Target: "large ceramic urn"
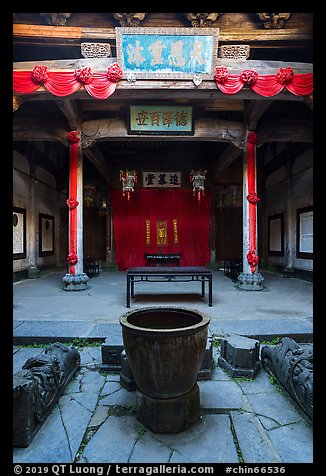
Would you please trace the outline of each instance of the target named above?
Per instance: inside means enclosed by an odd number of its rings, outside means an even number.
[[[130,367],[138,389],[144,394],[157,399],[174,398],[185,394],[191,390],[195,383],[204,358],[208,333],[209,317],[197,310],[175,307],[162,307],[158,306],[132,310],[119,317],[122,328],[123,342]]]

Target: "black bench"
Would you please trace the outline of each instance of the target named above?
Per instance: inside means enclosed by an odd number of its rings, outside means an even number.
[[[84,262],[83,267],[84,273],[86,273],[90,278],[96,276],[98,276],[100,272],[99,265],[98,260],[97,262],[94,258],[87,256],[89,257],[84,258]]]
[[[201,294],[203,298],[205,295],[205,282],[208,282],[208,286],[209,292],[208,296],[209,306],[212,307],[212,278],[213,274],[211,269],[203,266],[193,267],[180,267],[176,266],[172,267],[157,266],[155,267],[138,267],[130,268],[127,272],[127,307],[130,308],[130,298],[134,298],[134,286],[135,282],[192,282],[197,281],[201,282]]]
[[[237,281],[237,279],[243,268],[242,265],[242,259],[240,258],[234,258],[236,259],[232,259],[224,260],[224,275],[229,278],[233,281]]]

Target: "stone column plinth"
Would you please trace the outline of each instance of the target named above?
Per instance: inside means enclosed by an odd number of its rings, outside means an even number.
[[[67,291],[76,291],[83,290],[88,288],[88,282],[89,278],[86,273],[77,274],[73,274],[67,273],[62,279],[64,283],[64,287],[63,289]]]

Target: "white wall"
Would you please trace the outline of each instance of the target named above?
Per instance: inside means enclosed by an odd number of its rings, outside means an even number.
[[[34,261],[36,266],[39,268],[47,267],[56,265],[58,250],[58,240],[60,229],[59,200],[62,206],[63,196],[56,190],[56,181],[54,176],[43,168],[38,165],[35,169],[35,176],[31,177],[31,169],[27,158],[14,150],[13,163],[13,204],[18,207],[26,209],[26,259],[13,260],[13,271],[19,271],[28,269]],[[52,256],[39,257],[39,213],[54,216],[55,238],[55,254]],[[32,195],[34,192],[34,214],[32,208],[33,204]]]
[[[297,209],[313,205],[313,162],[312,151],[309,151],[304,154],[296,158],[292,166],[291,180],[287,180],[287,174],[286,167],[281,167],[266,177],[264,195],[264,223],[261,232],[264,233],[263,239],[264,247],[265,263],[286,267],[287,263],[287,257],[291,248],[292,254],[292,266],[297,269],[308,271],[313,271],[313,260],[307,259],[301,259],[296,257],[296,223]],[[285,252],[284,256],[269,256],[267,247],[268,239],[267,235],[268,231],[268,217],[280,213],[284,214],[284,235]],[[289,220],[293,228],[290,234],[287,227]]]

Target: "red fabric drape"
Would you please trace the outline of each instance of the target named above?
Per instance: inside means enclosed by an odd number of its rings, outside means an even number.
[[[13,71],[13,88],[15,92],[23,94],[28,94],[32,93],[40,87],[43,86],[51,93],[57,96],[66,96],[74,93],[83,85],[88,94],[97,99],[106,99],[116,90],[116,84],[122,77],[122,70],[118,64],[114,63],[109,67],[107,72],[94,72],[89,68],[85,67],[80,70],[74,71],[51,72],[44,66],[37,66],[31,71]],[[240,74],[229,74],[228,69],[224,67],[218,67],[214,76],[217,87],[225,94],[230,95],[237,94],[246,84],[257,94],[268,97],[273,96],[281,92],[284,88],[296,95],[303,96],[311,94],[313,90],[313,73],[295,74],[290,66],[284,69],[280,68],[276,74],[268,75],[261,75],[252,70],[245,70]]]
[[[181,253],[180,266],[203,266],[208,264],[210,256],[209,251],[210,209],[211,198],[209,192],[206,192],[199,202],[190,190],[152,190],[136,189],[131,195],[129,200],[123,196],[121,190],[112,190],[112,201],[113,221],[116,250],[116,259],[119,270],[123,271],[135,266],[146,266],[145,253],[158,253],[156,220],[166,220],[168,244],[162,247],[162,253]],[[150,246],[146,246],[146,220],[150,220]],[[173,219],[177,219],[178,244],[174,243]]]
[[[88,93],[93,97],[97,99],[106,99],[115,92],[117,82],[122,78],[122,70],[118,64],[114,63],[109,67],[107,72],[93,72],[91,68],[82,68],[82,70],[54,72],[48,71],[47,67],[43,66],[37,66],[31,71],[13,71],[13,88],[16,93],[29,94],[35,91],[42,86],[50,93],[57,96],[65,96],[73,94],[83,86]]]
[[[295,95],[304,96],[313,93],[313,73],[294,74],[292,68],[288,67],[284,69],[280,68],[276,74],[266,75],[261,75],[252,70],[245,70],[240,74],[229,74],[227,67],[217,67],[214,77],[217,87],[225,94],[232,95],[237,93],[246,85],[248,86],[259,95],[267,97],[273,96],[281,92],[284,88]]]

